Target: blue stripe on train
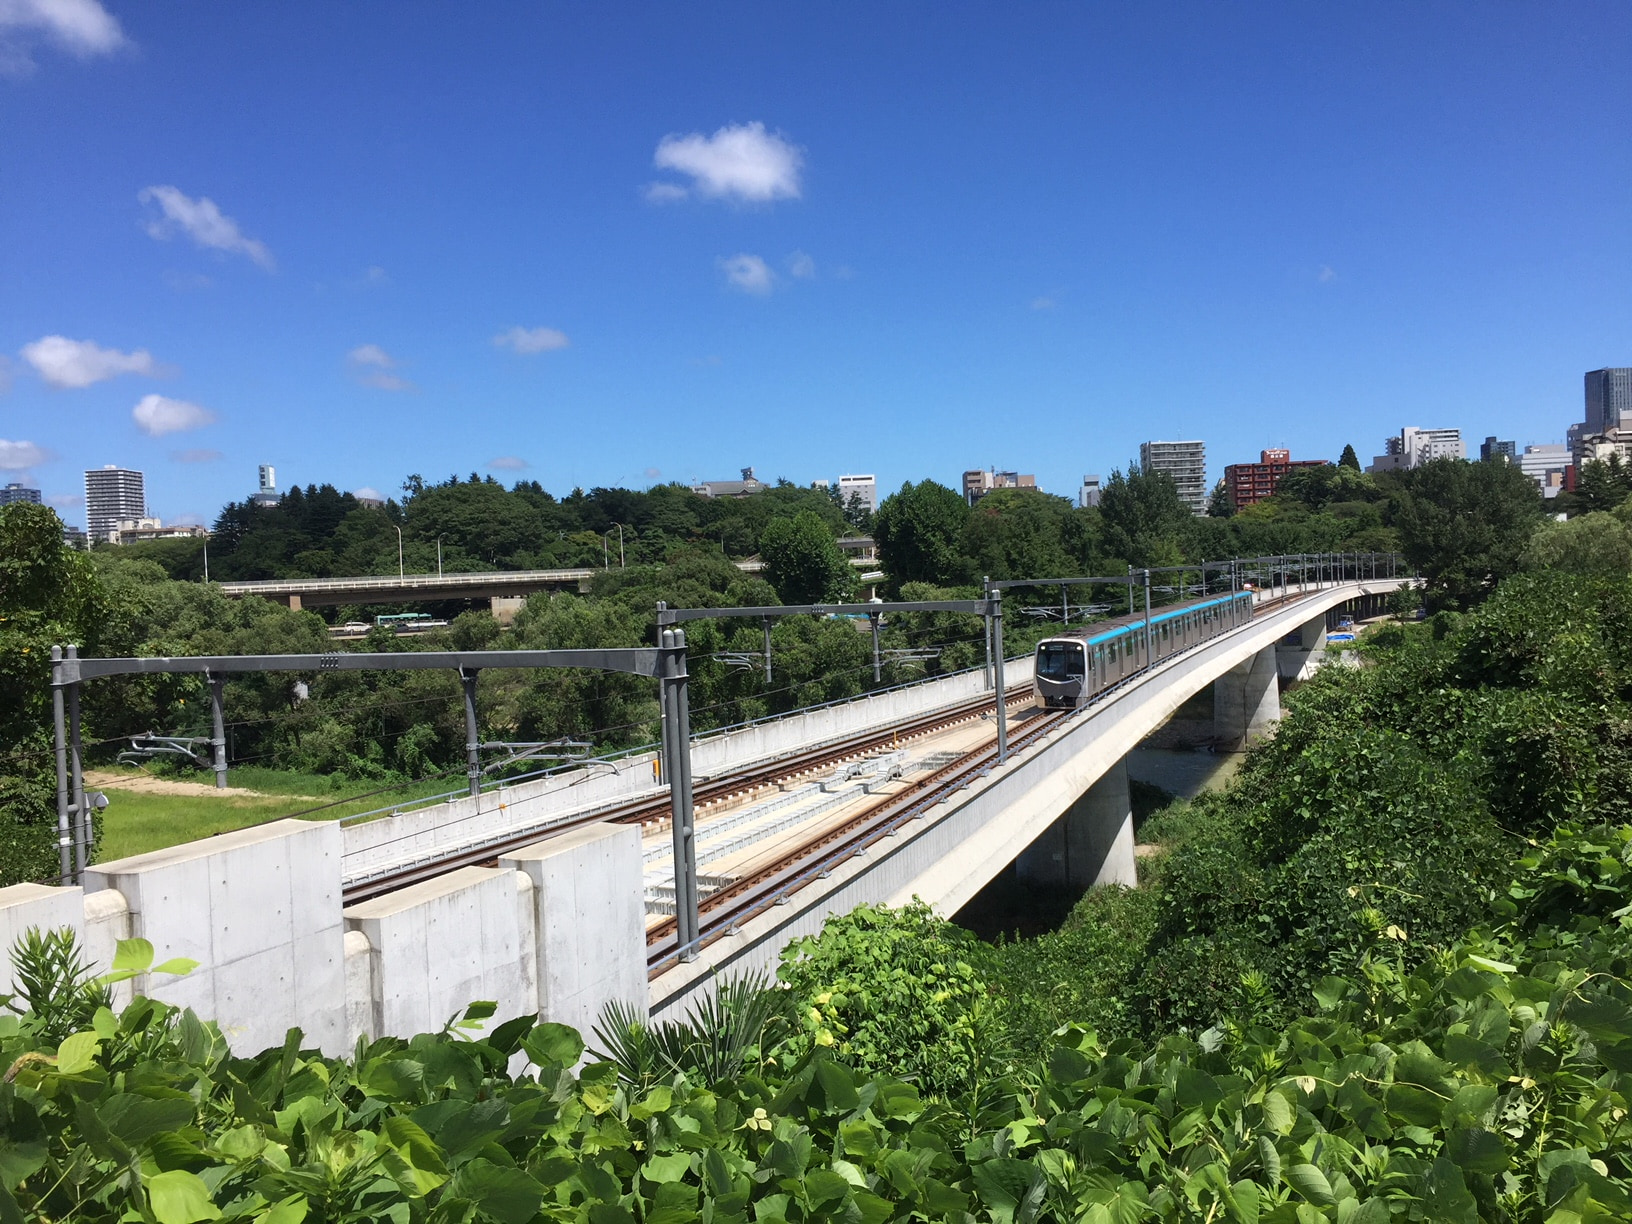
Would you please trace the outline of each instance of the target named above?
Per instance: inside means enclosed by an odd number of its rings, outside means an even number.
[[[1219,607],[1252,598],[1246,590],[1232,596],[1223,596],[1198,604],[1188,604],[1156,617],[1151,617],[1152,627],[1168,620],[1212,607]],[[1086,646],[1096,646],[1101,643],[1145,627],[1141,619],[1129,625],[1124,625],[1088,638],[1046,638],[1035,645],[1042,646],[1044,641],[1078,641]]]

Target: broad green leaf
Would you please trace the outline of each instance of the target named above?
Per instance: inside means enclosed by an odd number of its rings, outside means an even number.
[[[308,1203],[305,1196],[297,1195],[281,1200],[266,1211],[261,1213],[254,1218],[254,1224],[302,1224],[308,1213]]]
[[[1281,1135],[1290,1134],[1295,1117],[1295,1112],[1290,1102],[1279,1092],[1272,1089],[1266,1092],[1262,1104],[1265,1126],[1277,1134]]]
[[[154,947],[150,941],[140,938],[118,940],[111,967],[116,972],[125,972],[138,974],[146,972],[153,963],[155,952]]]
[[[472,1201],[481,1214],[502,1224],[526,1224],[534,1218],[545,1198],[545,1188],[520,1169],[499,1165],[480,1156],[459,1168],[446,1193]]]
[[[1471,1172],[1493,1174],[1505,1171],[1511,1162],[1507,1146],[1500,1136],[1487,1129],[1470,1127],[1452,1130],[1445,1139],[1445,1153],[1462,1169]]]
[[[533,1064],[541,1068],[552,1064],[573,1067],[582,1056],[585,1048],[584,1043],[577,1031],[568,1026],[555,1023],[538,1024],[523,1040],[521,1046]]]
[[[197,1106],[191,1097],[153,1098],[127,1093],[119,1093],[104,1099],[98,1108],[102,1120],[112,1134],[131,1147],[137,1147],[158,1133],[187,1126],[193,1122]]]
[[[56,1069],[60,1074],[75,1075],[89,1070],[94,1064],[100,1045],[99,1039],[93,1030],[73,1034],[63,1040],[58,1048],[56,1059]]]
[[[682,1180],[691,1169],[691,1157],[683,1153],[652,1155],[641,1168],[641,1175],[647,1180],[656,1184],[672,1183]]]
[[[1307,1163],[1293,1165],[1286,1173],[1287,1180],[1303,1197],[1320,1206],[1332,1206],[1336,1201],[1331,1185],[1324,1173],[1315,1165]]]
[[[181,957],[169,959],[147,970],[151,974],[166,974],[180,976],[189,974],[198,967],[200,962],[190,958]]]
[[[1231,1186],[1228,1193],[1227,1202],[1238,1224],[1258,1224],[1260,1209],[1261,1195],[1259,1187],[1251,1180],[1239,1180]]]
[[[196,1174],[182,1170],[172,1170],[159,1173],[144,1182],[150,1207],[159,1224],[196,1224],[201,1221],[219,1218],[221,1213],[212,1200],[207,1186]]]

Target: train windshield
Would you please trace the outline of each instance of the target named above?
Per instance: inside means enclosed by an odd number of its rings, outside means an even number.
[[[1080,679],[1085,675],[1084,652],[1082,645],[1068,642],[1046,642],[1039,645],[1036,666],[1037,676],[1053,680]]]

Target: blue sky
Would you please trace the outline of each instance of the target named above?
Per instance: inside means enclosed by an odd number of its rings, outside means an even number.
[[[145,470],[152,512],[202,520],[253,490],[257,463],[275,463],[281,480],[395,492],[408,472],[536,478],[551,490],[732,476],[741,465],[797,481],[875,471],[883,488],[988,465],[1034,472],[1044,489],[1073,496],[1082,474],[1122,466],[1145,438],[1205,438],[1211,478],[1269,445],[1330,459],[1350,440],[1365,459],[1405,423],[1552,442],[1581,414],[1584,370],[1632,363],[1632,8],[1622,3],[1356,5],[1078,4],[143,4],[88,0],[0,0],[0,355],[0,479],[35,482],[77,522],[82,469],[111,462]]]

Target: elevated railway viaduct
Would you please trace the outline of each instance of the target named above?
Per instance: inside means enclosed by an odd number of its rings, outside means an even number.
[[[475,998],[497,1000],[501,1016],[531,1012],[588,1030],[606,1001],[621,997],[659,1016],[679,1011],[713,976],[772,966],[781,947],[860,902],[901,903],[916,895],[952,913],[1011,863],[1026,877],[1087,885],[1135,878],[1125,754],[1189,699],[1212,685],[1217,738],[1238,745],[1268,730],[1280,713],[1277,677],[1301,674],[1320,657],[1329,616],[1393,592],[1399,579],[1327,582],[1260,604],[1254,619],[1134,677],[1081,710],[1029,714],[1029,658],[1009,664],[1009,758],[999,763],[992,734],[996,699],[977,670],[698,739],[691,746],[705,894],[694,958],[682,958],[665,911],[675,872],[663,855],[668,807],[654,754],[637,755],[354,825],[289,819],[86,869],[78,886],[22,885],[0,891],[0,940],[33,925],[72,926],[96,961],[110,963],[118,938],[145,937],[166,957],[192,957],[201,967],[184,978],[153,977],[123,984],[216,1018],[237,1050],[262,1050],[297,1025],[322,1049],[343,1052],[361,1035],[405,1034],[437,1027]],[[820,814],[800,822],[798,804]]]

